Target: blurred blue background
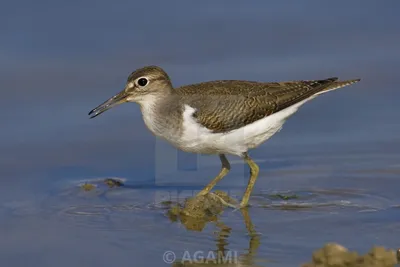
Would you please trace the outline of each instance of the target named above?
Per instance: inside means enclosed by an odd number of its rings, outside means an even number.
[[[153,184],[156,180],[156,140],[144,126],[138,106],[134,104],[122,105],[93,120],[88,120],[87,112],[122,89],[130,72],[145,65],[159,65],[167,71],[175,86],[215,79],[237,79],[267,81],[328,78],[334,76],[344,79],[362,78],[360,83],[320,97],[308,103],[286,123],[282,131],[252,154],[256,159],[289,158],[294,155],[322,157],[326,155],[344,155],[355,151],[361,155],[394,155],[398,160],[400,151],[399,100],[398,78],[400,67],[400,18],[397,11],[400,7],[399,1],[337,1],[333,2],[309,1],[274,2],[266,1],[188,1],[23,1],[3,1],[0,11],[0,88],[1,92],[0,109],[0,200],[3,206],[0,216],[0,251],[11,250],[0,254],[0,263],[21,263],[16,251],[20,249],[37,260],[37,266],[48,265],[40,251],[34,252],[28,244],[37,237],[22,235],[15,239],[16,232],[27,226],[27,215],[16,217],[7,212],[8,208],[27,204],[32,208],[60,182],[111,176],[124,177],[133,185],[143,183]],[[218,169],[217,165],[208,175],[195,183],[200,188],[207,183]],[[263,166],[266,171],[280,166]],[[388,189],[400,185],[396,179],[396,184],[387,185]],[[40,215],[40,224],[49,227]],[[107,262],[98,261],[97,266]]]

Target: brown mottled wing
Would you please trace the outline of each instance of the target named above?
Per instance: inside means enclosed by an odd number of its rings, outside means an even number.
[[[242,81],[217,81],[194,84],[177,88],[176,92],[180,97],[182,102],[195,109],[193,116],[197,122],[215,133],[227,132],[244,126],[281,110],[305,99],[323,90],[335,82],[338,78],[329,78],[331,79],[307,81],[298,81],[274,83],[266,83]]]

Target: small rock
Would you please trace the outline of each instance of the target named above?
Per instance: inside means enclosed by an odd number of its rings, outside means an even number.
[[[302,267],[394,267],[397,263],[396,253],[392,250],[387,250],[382,247],[376,247],[372,248],[370,252],[365,255],[361,256],[354,252],[349,251],[344,247],[338,244],[333,243],[329,243],[322,248],[317,250],[313,254],[312,262],[306,264]]]
[[[104,182],[107,186],[111,188],[115,187],[119,187],[125,185],[121,182],[123,181],[115,180],[117,179],[108,178],[104,180]]]
[[[90,191],[96,188],[96,186],[92,184],[88,183],[84,183],[86,184],[81,185],[81,189],[83,189],[85,191]]]

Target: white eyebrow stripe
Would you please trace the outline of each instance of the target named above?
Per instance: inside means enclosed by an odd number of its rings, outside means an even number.
[[[134,83],[133,82],[129,82],[131,83],[128,83],[127,87],[129,88],[133,88],[134,87]]]

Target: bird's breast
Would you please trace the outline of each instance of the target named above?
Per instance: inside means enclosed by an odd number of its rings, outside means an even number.
[[[180,135],[180,128],[176,119],[175,121],[173,114],[168,114],[161,111],[156,107],[150,108],[144,106],[141,107],[143,120],[147,128],[156,136],[164,139],[174,144],[175,144],[178,139]]]

